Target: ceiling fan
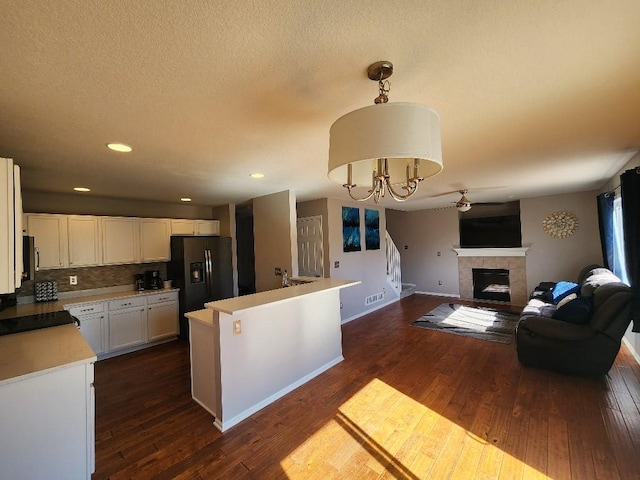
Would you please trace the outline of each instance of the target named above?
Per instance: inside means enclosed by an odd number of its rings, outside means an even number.
[[[504,202],[471,202],[466,196],[468,189],[462,189],[457,192],[461,194],[461,198],[456,202],[451,202],[453,207],[454,206],[461,212],[465,212],[470,210],[473,205],[504,205]]]

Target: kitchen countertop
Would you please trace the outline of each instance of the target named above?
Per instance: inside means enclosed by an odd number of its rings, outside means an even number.
[[[78,364],[96,362],[96,355],[90,347],[74,324],[58,326],[8,335],[0,336],[0,385],[18,381],[30,376],[39,375],[56,369],[69,367]]]
[[[307,283],[257,293],[253,294],[206,303],[204,307],[228,314],[233,315],[246,310],[264,305],[290,300],[294,298],[313,293],[334,289],[338,289],[362,283],[358,281],[329,278],[314,278],[298,277],[299,280],[308,281]]]
[[[123,298],[136,297],[142,295],[153,295],[176,291],[180,290],[177,288],[167,289],[135,291],[135,290],[87,296],[72,297],[50,302],[40,302],[18,305],[6,309],[0,312],[0,320],[44,313],[60,311],[64,310],[66,306]]]

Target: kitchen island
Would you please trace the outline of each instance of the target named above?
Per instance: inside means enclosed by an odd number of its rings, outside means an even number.
[[[204,310],[185,313],[190,322],[192,397],[216,418],[214,423],[219,430],[224,431],[343,360],[339,290],[361,282],[326,278],[318,278],[305,284],[207,303]]]
[[[95,354],[74,324],[69,324],[8,335],[0,336],[0,446],[0,477],[10,479],[49,479],[54,478],[77,479],[89,479],[94,469],[94,402],[93,383]]]

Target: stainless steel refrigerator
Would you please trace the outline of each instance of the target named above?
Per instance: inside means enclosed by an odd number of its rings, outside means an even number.
[[[207,302],[233,297],[233,274],[231,252],[231,238],[226,237],[200,236],[171,236],[171,260],[168,265],[167,271],[168,279],[173,280],[173,286],[179,288],[180,335],[181,339],[188,339],[188,322],[184,317],[185,312],[202,309]]]

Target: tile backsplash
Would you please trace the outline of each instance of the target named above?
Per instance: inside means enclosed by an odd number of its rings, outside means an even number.
[[[163,281],[167,276],[167,263],[150,263],[148,264],[110,265],[106,266],[62,269],[42,270],[35,273],[35,279],[24,282],[21,288],[16,293],[18,297],[34,296],[35,282],[56,281],[58,292],[68,292],[88,290],[109,287],[129,285],[133,287],[135,274],[142,274],[148,270],[158,270]],[[77,285],[70,285],[69,276],[77,276]]]

